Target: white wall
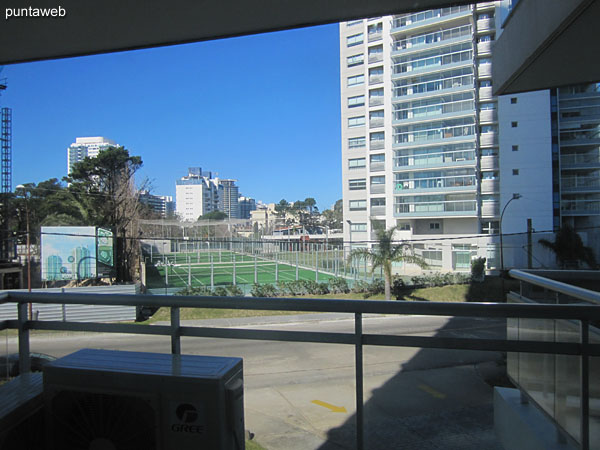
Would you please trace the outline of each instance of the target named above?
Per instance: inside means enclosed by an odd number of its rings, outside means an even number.
[[[553,230],[552,193],[552,168],[550,99],[549,90],[514,95],[500,96],[498,100],[500,152],[500,213],[515,192],[521,194],[522,198],[512,201],[505,212],[502,224],[503,234],[526,231],[527,218],[531,218],[534,230]],[[513,151],[513,145],[518,145],[518,151]],[[511,98],[517,98],[516,103],[511,103]],[[512,173],[515,169],[519,171],[517,176]],[[511,122],[516,122],[517,126],[513,127]]]

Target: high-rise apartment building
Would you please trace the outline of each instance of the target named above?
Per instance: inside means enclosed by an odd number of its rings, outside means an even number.
[[[239,187],[234,183],[238,180],[230,179],[218,179],[219,186],[222,186],[222,194],[219,199],[219,210],[223,211],[231,219],[236,218],[240,218],[239,201]]]
[[[501,201],[504,205],[515,192],[524,196],[511,210],[511,214],[503,219],[503,229],[505,233],[520,232],[527,218],[532,218],[534,228],[538,230],[554,230],[566,224],[579,231],[590,232],[600,225],[600,83],[594,83],[499,97],[500,137],[502,152],[500,161],[501,187]]]
[[[139,201],[144,204],[148,206],[151,210],[158,214],[163,218],[166,218],[172,216],[175,210],[175,203],[172,196],[153,195],[149,191],[145,190],[141,190],[139,193]]]
[[[82,137],[80,138],[76,138],[76,142],[70,145],[67,150],[67,156],[68,162],[67,169],[69,174],[74,164],[81,161],[86,157],[96,157],[100,151],[112,146],[117,146],[117,144],[112,140],[102,137]]]
[[[219,210],[219,203],[223,188],[219,183],[219,179],[213,178],[211,172],[203,172],[200,167],[190,167],[187,175],[176,181],[176,213],[183,221],[196,221],[201,216],[208,213]]]
[[[496,98],[492,96],[491,55],[493,42],[508,11],[508,0],[466,6],[456,6],[417,13],[357,20],[340,24],[340,41],[344,222],[344,241],[363,242],[373,239],[372,226],[378,222],[387,228],[398,225],[400,238],[407,239],[452,235],[467,235],[497,232],[500,212],[498,116]],[[470,259],[471,250],[468,245],[460,245],[452,250],[452,260]]]
[[[251,211],[256,211],[257,207],[255,199],[250,197],[240,196],[239,199],[239,206],[240,214],[239,219],[250,219],[251,215]]]

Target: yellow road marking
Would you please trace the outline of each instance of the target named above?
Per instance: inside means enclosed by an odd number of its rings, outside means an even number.
[[[446,394],[444,394],[427,385],[423,384],[419,384],[421,385],[418,385],[418,388],[434,397],[439,399],[443,399],[446,398]]]
[[[328,409],[332,412],[336,412],[345,413],[347,412],[346,408],[342,406],[343,407],[336,406],[329,403],[318,400],[312,400],[311,403],[324,407]]]

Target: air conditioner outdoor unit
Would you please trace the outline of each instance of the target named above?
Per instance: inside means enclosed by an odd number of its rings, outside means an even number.
[[[44,366],[44,404],[46,419],[47,449],[52,450],[84,449],[97,450],[111,450],[122,449],[135,450],[244,449],[243,380],[242,359],[232,358],[83,349]]]

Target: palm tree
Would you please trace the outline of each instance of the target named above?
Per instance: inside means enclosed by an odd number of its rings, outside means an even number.
[[[385,296],[386,300],[391,300],[392,266],[392,262],[401,262],[415,264],[422,268],[427,268],[428,266],[424,259],[416,255],[407,253],[409,249],[408,245],[403,243],[398,244],[394,244],[393,240],[393,236],[398,227],[393,227],[387,230],[382,228],[376,229],[377,241],[375,245],[371,248],[360,248],[352,250],[348,258],[350,263],[354,260],[367,259],[371,264],[371,273],[380,266],[383,270],[384,276]]]
[[[545,239],[540,239],[539,243],[543,246],[553,251],[560,266],[563,268],[573,264],[578,264],[579,261],[585,261],[593,270],[596,266],[596,262],[592,248],[585,247],[578,233],[568,225],[565,225],[557,231],[554,243]]]

